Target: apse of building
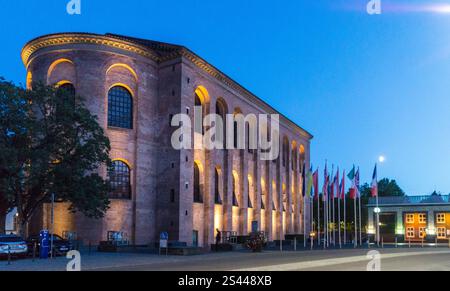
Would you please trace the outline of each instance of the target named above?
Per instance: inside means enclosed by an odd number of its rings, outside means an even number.
[[[195,104],[202,107],[203,114],[216,113],[221,116],[228,114],[279,114],[277,111],[190,50],[181,46],[111,34],[102,35],[83,33],[63,33],[39,37],[26,44],[22,52],[22,58],[27,70],[27,86],[31,87],[34,82],[43,82],[49,85],[64,86],[84,98],[87,108],[98,117],[98,121],[111,141],[111,157],[113,164],[111,172],[101,169],[102,175],[110,179],[112,187],[110,208],[103,219],[90,219],[79,213],[69,213],[67,203],[56,203],[54,225],[55,233],[76,232],[78,238],[94,244],[106,239],[107,231],[124,232],[131,243],[140,245],[157,243],[161,232],[168,231],[170,241],[185,243],[189,246],[205,247],[214,242],[216,229],[242,236],[253,230],[264,231],[270,241],[284,238],[284,235],[309,233],[309,206],[303,214],[302,173],[303,165],[309,169],[311,134],[280,114],[279,131],[281,152],[278,159],[271,161],[260,160],[260,150],[205,150],[189,149],[175,150],[171,144],[171,136],[175,129],[171,124],[172,116],[183,112],[193,118]],[[50,227],[50,206],[45,204],[36,216],[30,229],[35,231]],[[192,141],[200,133],[192,131]]]

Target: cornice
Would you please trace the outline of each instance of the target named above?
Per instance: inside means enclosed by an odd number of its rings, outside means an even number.
[[[27,43],[22,50],[21,55],[24,64],[27,68],[32,55],[39,50],[48,47],[75,44],[88,44],[105,46],[137,54],[159,63],[181,57],[185,58],[194,64],[198,68],[248,99],[252,102],[266,109],[267,113],[280,114],[280,121],[284,121],[288,126],[309,140],[313,138],[311,134],[302,128],[285,116],[281,114],[271,106],[246,89],[238,83],[194,53],[190,50],[181,46],[169,53],[163,56],[158,55],[150,48],[125,38],[112,35],[103,35],[88,33],[61,33],[55,34],[47,35],[36,38]],[[167,44],[160,43],[158,49],[166,49]]]
[[[269,113],[275,114],[279,114],[282,120],[286,122],[292,129],[298,132],[299,131],[302,136],[308,139],[312,139],[313,137],[311,134],[302,128],[285,116],[281,114],[271,106],[265,102],[223,73],[186,48],[181,51],[181,56],[184,57],[191,62],[197,67],[213,77],[235,91],[247,98],[252,102],[261,106]]]
[[[27,66],[31,55],[40,49],[48,47],[73,44],[84,44],[101,45],[134,53],[151,59],[155,61],[159,61],[159,57],[151,51],[144,47],[139,45],[114,38],[106,36],[93,34],[73,33],[66,33],[62,34],[49,35],[37,38],[27,43],[22,50],[21,55],[22,60],[25,66]]]

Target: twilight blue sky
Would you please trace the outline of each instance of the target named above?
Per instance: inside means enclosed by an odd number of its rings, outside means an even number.
[[[220,1],[202,0],[179,1],[147,0],[82,0],[82,16],[69,16],[64,9],[68,0],[11,0],[2,2],[0,9],[0,33],[1,37],[0,74],[9,80],[24,83],[25,71],[19,56],[22,46],[31,38],[48,33],[78,31],[100,33],[111,32],[185,45],[200,55],[313,134],[312,163],[322,169],[325,159],[347,169],[354,163],[361,167],[361,181],[370,181],[374,163],[381,153],[388,159],[379,169],[379,176],[395,178],[408,195],[427,194],[435,189],[444,193],[450,193],[450,14],[436,13],[443,4],[450,4],[450,1],[426,0],[382,0],[384,10],[382,15],[370,16],[365,11],[367,0],[293,0],[289,1],[235,0]]]

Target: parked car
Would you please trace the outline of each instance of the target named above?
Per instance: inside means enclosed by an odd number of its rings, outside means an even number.
[[[0,257],[3,258],[7,258],[9,253],[12,257],[24,257],[27,255],[28,249],[27,244],[24,239],[16,235],[0,235]]]
[[[71,250],[73,250],[73,246],[71,242],[65,239],[58,235],[53,235],[53,255],[57,256],[60,255],[64,255]],[[33,253],[35,245],[36,247],[36,256],[39,256],[40,249],[40,237],[38,236],[31,236],[27,241],[28,248],[28,252],[31,256]],[[51,241],[51,235],[49,235],[49,245],[51,244],[50,239]],[[49,249],[49,251],[49,256],[51,253]]]

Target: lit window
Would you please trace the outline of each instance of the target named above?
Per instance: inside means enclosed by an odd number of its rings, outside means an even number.
[[[406,230],[406,237],[409,238],[414,238],[415,236],[414,228],[412,227],[408,227]]]
[[[406,223],[414,223],[414,214],[407,214],[406,217]]]
[[[111,88],[108,94],[108,126],[121,128],[132,129],[132,122],[133,110],[132,97],[130,92],[125,88],[120,86],[116,86]]]
[[[440,239],[445,239],[446,237],[446,228],[444,227],[441,227],[437,228],[437,237]]]
[[[109,172],[109,178],[111,186],[110,198],[115,199],[131,199],[130,173],[130,169],[124,162],[120,161],[113,161],[112,166]]]
[[[437,216],[437,223],[441,224],[446,223],[445,214],[446,213],[438,213]]]
[[[203,203],[203,197],[201,189],[200,180],[200,171],[199,167],[195,162],[194,164],[194,202],[197,203]]]
[[[419,237],[421,238],[425,238],[426,236],[426,228],[424,227],[420,227],[419,230]]]
[[[232,189],[233,195],[232,202],[233,206],[239,206],[238,202],[237,193],[237,191],[236,193],[238,187],[237,182],[237,181],[234,175],[233,176],[233,182],[232,180],[233,185]]]
[[[220,193],[220,184],[219,178],[220,180],[220,175],[217,169],[215,171],[215,204],[222,204],[222,201]]]
[[[419,223],[423,224],[426,223],[427,223],[427,215],[424,213],[420,213],[419,216]]]

